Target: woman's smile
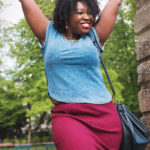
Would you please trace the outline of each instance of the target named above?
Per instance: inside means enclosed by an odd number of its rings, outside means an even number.
[[[91,28],[91,24],[89,23],[82,23],[81,26],[86,29],[90,29]]]

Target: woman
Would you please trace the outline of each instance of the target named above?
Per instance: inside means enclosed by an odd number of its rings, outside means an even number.
[[[105,87],[99,67],[100,62],[98,53],[96,48],[87,34],[92,30],[94,30],[101,46],[102,46],[109,36],[113,28],[118,12],[118,10],[122,0],[110,0],[102,12],[100,18],[99,15],[100,11],[96,0],[57,0],[56,7],[54,11],[53,22],[47,19],[40,10],[34,0],[20,0],[22,5],[23,10],[28,23],[36,37],[39,39],[42,50],[46,75],[48,83],[48,89],[51,99],[55,106],[52,110],[52,126],[53,138],[55,145],[58,150],[118,150],[119,148],[122,136],[122,129],[120,120],[110,94]]]

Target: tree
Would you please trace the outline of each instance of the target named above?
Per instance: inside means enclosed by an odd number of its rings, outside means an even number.
[[[2,41],[2,33],[1,35],[2,31],[2,24],[0,22],[0,50],[3,46]],[[1,0],[0,1],[0,14],[2,11],[3,4]],[[2,63],[0,59],[0,65]],[[2,22],[1,18],[0,21],[1,22]]]
[[[25,111],[22,106],[22,104],[20,100],[21,97],[19,96],[21,95],[20,90],[15,83],[16,82],[11,81],[7,81],[7,80],[3,78],[3,81],[1,78],[0,91],[0,119],[0,130],[1,134],[0,137],[4,137],[3,138],[5,137],[3,136],[12,137],[15,135],[13,134],[17,135],[21,133],[21,127],[25,125]]]
[[[16,88],[15,82],[12,80],[13,81],[6,80],[6,75],[2,67],[3,67],[2,60],[4,54],[3,53],[5,49],[5,45],[7,41],[8,43],[7,36],[7,25],[9,25],[5,21],[0,19],[0,54],[1,52],[0,59],[1,59],[0,62],[1,67],[0,74],[0,114],[0,133],[0,138],[4,138],[5,136],[12,137],[14,133],[15,134],[19,134],[21,130],[21,126],[25,125],[24,124],[25,112],[22,108],[21,105],[22,105],[20,101],[19,100],[19,95],[20,91]],[[2,12],[4,7],[5,7],[1,0],[0,2],[0,12]],[[18,130],[14,130],[18,128],[20,129]]]
[[[106,70],[109,72],[109,76],[111,80],[111,81],[113,84],[113,86],[115,90],[117,96],[117,99],[116,98],[116,97],[113,97],[114,104],[116,101],[114,100],[117,100],[118,99],[123,102],[124,100],[123,95],[122,97],[122,92],[124,89],[124,87],[120,81],[118,81],[118,75],[115,71],[115,70],[110,69]],[[103,69],[102,71],[102,75],[103,75],[106,86],[110,93],[113,95],[111,88],[105,73]]]
[[[111,68],[116,71],[119,76],[118,77],[118,81],[124,86],[124,90],[122,91],[122,95],[125,100],[124,102],[132,111],[138,115],[139,115],[138,95],[139,87],[138,83],[137,82],[137,73],[136,71],[138,63],[137,64],[135,51],[136,37],[134,31],[133,23],[133,19],[135,14],[135,2],[133,1],[126,0],[119,13],[119,16],[113,31],[105,46],[105,52],[103,55],[106,61],[108,68]]]
[[[47,92],[47,88],[45,76],[44,69],[43,61],[41,51],[38,44],[37,38],[34,36],[25,19],[22,19],[19,23],[10,28],[9,32],[13,33],[10,36],[10,55],[11,57],[15,57],[17,61],[17,63],[16,67],[14,71],[12,69],[10,72],[12,75],[12,79],[16,84],[16,82],[21,84],[20,93],[21,91],[20,100],[20,105],[22,108],[22,110],[25,110],[26,116],[26,126],[28,123],[29,138],[30,136],[31,127],[32,125],[32,129],[37,129],[35,124],[40,124],[44,123],[40,121],[44,121],[39,118],[39,114],[42,118],[46,118],[52,106],[53,106],[48,97]],[[37,0],[37,2],[39,6],[47,17],[51,19],[53,8],[54,10],[54,2],[49,2],[49,0]],[[49,119],[50,121],[50,116]]]

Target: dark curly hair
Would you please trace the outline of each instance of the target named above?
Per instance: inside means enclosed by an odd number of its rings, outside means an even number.
[[[85,3],[91,11],[95,21],[94,20],[94,24],[96,23],[97,19],[98,18],[99,18],[100,11],[97,0],[56,0],[56,4],[53,15],[54,26],[57,31],[61,33],[65,33],[66,31],[66,26],[67,22],[69,22],[70,17],[72,10],[75,10],[77,5],[77,2],[80,1]]]

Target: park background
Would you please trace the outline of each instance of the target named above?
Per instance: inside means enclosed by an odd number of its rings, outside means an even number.
[[[52,141],[51,130],[51,116],[50,111],[53,106],[47,94],[47,88],[43,62],[41,52],[36,38],[32,33],[24,17],[15,24],[8,21],[1,17],[0,20],[0,140],[4,143],[12,143],[16,144],[35,143]],[[140,89],[137,77],[137,67],[138,63],[136,60],[135,47],[137,40],[134,30],[133,18],[135,17],[136,6],[135,2],[130,0],[124,0],[123,4],[120,8],[120,10],[114,29],[109,38],[105,44],[105,49],[103,54],[104,60],[117,94],[117,97],[133,112],[139,117],[141,116],[138,101],[138,93]],[[49,0],[35,0],[44,13],[49,19],[52,19],[52,13],[55,6],[55,3]],[[4,12],[9,6],[5,5],[3,1],[0,0],[0,13]],[[105,82],[111,93],[111,91],[105,75],[104,76]]]

